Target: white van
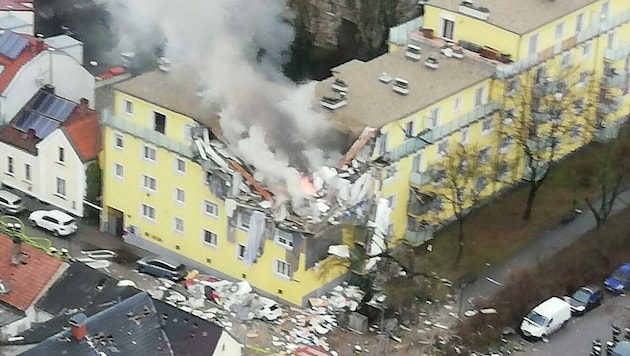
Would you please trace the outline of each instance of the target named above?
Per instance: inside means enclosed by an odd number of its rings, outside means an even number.
[[[566,325],[571,317],[571,305],[565,301],[557,297],[552,297],[535,307],[523,320],[521,326],[522,335],[526,338],[540,339],[548,336],[562,327]]]
[[[17,214],[24,210],[24,206],[20,197],[6,190],[0,190],[0,214]]]

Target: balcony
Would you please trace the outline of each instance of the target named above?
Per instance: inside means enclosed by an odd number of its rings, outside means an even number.
[[[609,115],[618,111],[621,107],[620,100],[619,98],[613,98],[611,99],[605,99],[600,102],[597,107],[598,107],[598,112],[601,114],[605,115]]]
[[[177,154],[190,159],[194,158],[193,157],[192,141],[190,145],[183,144],[169,138],[165,135],[148,128],[135,124],[131,118],[125,118],[117,117],[108,110],[104,110],[101,119],[101,124],[123,133],[131,135],[139,139]]]
[[[622,87],[625,83],[627,78],[626,75],[622,74],[615,71],[612,71],[603,77],[603,85],[607,87],[608,88],[618,88]]]
[[[593,141],[600,143],[604,143],[610,141],[614,139],[618,136],[620,130],[619,125],[615,124],[607,126],[603,126],[596,128],[593,134]]]
[[[615,61],[623,59],[630,55],[630,44],[626,43],[622,44],[621,44],[616,48],[612,49],[608,49],[608,47],[605,51],[605,59],[611,61]]]
[[[434,177],[428,172],[412,172],[410,175],[410,184],[417,187],[422,187],[428,184],[434,180]]]
[[[420,222],[412,218],[408,218],[408,224],[405,236],[406,240],[411,244],[415,246],[420,245],[429,240],[433,238],[433,235],[435,231],[434,227],[429,225],[425,222]]]
[[[459,117],[433,129],[424,131],[413,138],[408,139],[403,144],[389,152],[385,155],[385,159],[390,162],[394,162],[399,160],[424,148],[432,143],[450,135],[456,131],[471,124],[476,121],[496,111],[500,107],[497,102],[492,101],[477,107],[471,111]]]

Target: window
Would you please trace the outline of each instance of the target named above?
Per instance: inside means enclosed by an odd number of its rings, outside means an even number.
[[[457,97],[454,102],[453,107],[453,112],[454,114],[458,114],[461,112],[462,104],[462,99],[461,97]]]
[[[275,260],[275,273],[281,276],[289,278],[291,277],[291,273],[290,264],[280,260]]]
[[[484,164],[489,162],[490,158],[490,148],[488,147],[484,147],[486,148],[481,149],[479,155],[479,163]]]
[[[487,179],[485,176],[481,176],[476,179],[475,190],[479,193],[484,191],[487,186]]]
[[[281,245],[288,249],[292,249],[294,245],[293,233],[284,230],[278,229],[276,233],[276,242]]]
[[[14,158],[12,157],[7,157],[7,170],[6,172],[10,174],[14,174]]]
[[[386,199],[388,202],[388,206],[392,209],[394,209],[396,202],[395,195],[391,195]]]
[[[442,156],[446,155],[448,152],[448,146],[449,144],[448,139],[444,139],[438,143],[438,154]]]
[[[565,23],[560,23],[556,25],[555,32],[555,39],[557,40],[561,40],[563,36],[564,24]]]
[[[331,15],[335,15],[336,13],[336,4],[333,2],[335,1],[329,0],[327,6],[327,13]]]
[[[562,64],[561,62],[562,68],[567,68],[570,66],[571,60],[571,53],[569,52],[565,52],[562,57]]]
[[[217,234],[211,231],[207,230],[203,230],[203,242],[211,246],[216,247],[217,247],[218,242],[218,238]]]
[[[181,188],[176,188],[175,191],[175,195],[176,201],[180,203],[184,203],[185,201],[185,194],[184,190],[180,189]]]
[[[480,87],[475,90],[475,106],[479,106],[483,105],[484,99],[484,87]]]
[[[156,149],[145,145],[144,147],[143,145],[143,154],[144,158],[151,161],[155,161],[156,159]]]
[[[592,42],[590,41],[585,41],[583,45],[583,57],[587,57],[589,56],[591,52]]]
[[[123,178],[124,176],[124,169],[122,165],[118,163],[115,163],[115,167],[114,172],[115,177],[119,178]]]
[[[153,112],[154,116],[154,129],[155,131],[163,134],[165,133],[166,117],[165,115],[157,112]]]
[[[611,49],[611,50],[615,48],[616,38],[616,32],[617,31],[613,30],[609,32],[607,37],[607,49]]]
[[[609,2],[602,3],[601,12],[600,16],[601,15],[607,18],[608,17],[609,9]]]
[[[576,19],[576,33],[577,33],[581,32],[584,24],[584,13],[582,13],[578,15]]]
[[[396,175],[398,169],[397,164],[392,164],[385,169],[386,176],[385,179],[388,180],[394,178]]]
[[[130,100],[125,100],[125,113],[128,114],[133,114],[133,102],[129,101]]]
[[[237,247],[237,259],[243,259],[245,256],[246,250],[246,246],[244,245],[239,244]]]
[[[124,146],[124,140],[123,135],[119,133],[115,133],[114,138],[114,146],[119,149],[122,149]]]
[[[429,122],[427,124],[428,128],[434,128],[439,124],[439,120],[440,112],[439,108],[435,108],[431,110],[430,115],[428,119]]]
[[[64,179],[57,177],[56,180],[56,194],[62,196],[66,197],[66,182]]]
[[[423,172],[423,155],[421,151],[420,153],[419,153],[413,158],[412,167],[413,172],[417,172],[419,173]]]
[[[174,228],[176,232],[183,233],[184,231],[184,220],[181,218],[175,217],[174,220]]]
[[[486,134],[490,132],[492,130],[493,126],[493,118],[491,117],[487,117],[489,118],[485,118],[482,122],[482,133]]]
[[[579,86],[583,86],[587,84],[590,74],[589,72],[582,72],[581,74],[580,72],[578,83]]]
[[[193,126],[191,125],[186,125],[188,124],[184,125],[184,139],[189,140],[193,139],[192,138],[192,132]]]
[[[154,191],[156,190],[156,179],[152,177],[145,175],[143,175],[143,186],[144,188],[149,190]]]
[[[512,96],[518,91],[519,87],[519,82],[517,78],[515,78],[508,80],[506,83],[506,90],[508,94],[508,95]]]
[[[210,201],[206,200],[204,200],[203,212],[208,215],[215,217],[217,217],[219,212],[218,205]]]
[[[381,133],[379,140],[379,151],[381,155],[386,153],[387,152],[388,138],[387,134],[385,133]]]
[[[404,128],[405,136],[408,137],[413,137],[415,133],[414,130],[414,122],[415,121],[411,120],[405,124],[405,130]]]
[[[529,47],[528,52],[529,56],[533,56],[537,54],[538,52],[538,34],[531,36],[529,40]]]
[[[442,18],[442,28],[441,37],[442,37],[448,40],[454,40],[454,27],[455,23],[453,20]]]
[[[58,162],[62,162],[61,163],[65,162],[65,151],[63,147],[58,147]]]
[[[465,145],[466,144],[468,143],[469,135],[469,129],[467,128],[463,128],[461,131],[461,144]]]
[[[181,158],[177,157],[176,160],[176,171],[180,173],[184,173],[185,172],[186,164],[185,160]]]
[[[247,211],[241,211],[240,216],[239,214],[240,223],[240,227],[246,230],[248,230],[250,226],[249,223],[250,225],[251,212]]]
[[[24,169],[25,167],[25,180],[30,182],[31,180],[31,165],[29,164],[25,164]]]
[[[143,217],[151,220],[155,220],[156,214],[155,208],[152,207],[146,204],[142,204],[141,207],[142,215]]]

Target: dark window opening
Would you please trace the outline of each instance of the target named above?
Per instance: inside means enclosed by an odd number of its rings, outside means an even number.
[[[163,114],[156,112],[154,112],[154,130],[163,134],[165,133],[166,116]]]

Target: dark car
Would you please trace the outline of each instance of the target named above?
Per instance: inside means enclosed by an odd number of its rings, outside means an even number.
[[[582,315],[592,309],[598,306],[602,303],[604,295],[602,289],[598,287],[593,285],[589,285],[580,288],[574,293],[570,296],[564,298],[571,306],[571,310],[573,315]]]
[[[604,282],[604,284],[607,290],[615,294],[621,294],[630,287],[630,263],[626,263],[618,267],[612,275],[607,278]]]
[[[149,256],[141,259],[137,261],[137,266],[138,272],[149,274],[155,277],[165,278],[176,281],[182,280],[186,274],[186,269],[185,265],[167,257],[155,256]]]

